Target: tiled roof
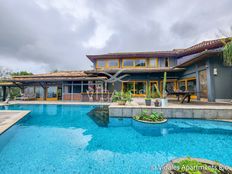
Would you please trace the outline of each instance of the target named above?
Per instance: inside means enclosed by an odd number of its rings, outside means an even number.
[[[227,43],[231,41],[232,39],[232,38],[224,38],[220,39],[212,40],[208,41],[204,41],[200,43],[185,49],[174,49],[171,51],[163,51],[145,52],[141,52],[115,53],[111,53],[99,55],[87,55],[88,58],[92,61],[96,60],[94,59],[105,58],[141,58],[160,57],[181,57],[189,55],[194,54],[207,50],[214,49],[218,48],[223,47],[223,41]]]
[[[212,40],[208,41],[204,41],[191,47],[184,49],[182,49],[179,53],[179,57],[185,56],[198,53],[208,50],[210,50],[220,48],[224,46],[224,42],[227,43],[231,41],[232,41],[232,38],[224,38],[220,39]]]
[[[177,72],[185,70],[182,68],[172,68],[164,67],[160,67],[158,68],[123,68],[123,74],[124,73],[146,73],[163,72]],[[94,73],[98,74],[102,72],[115,73],[122,69],[122,68],[115,68],[113,69],[99,69],[95,70],[87,71],[87,73],[91,73],[94,74]]]
[[[42,78],[51,77],[84,77],[89,76],[85,73],[83,72],[85,71],[62,71],[58,72],[54,72],[42,74],[27,75],[21,76],[13,76],[13,78],[39,78],[44,77]]]
[[[58,81],[67,80],[65,81],[74,80],[89,80],[106,79],[106,77],[102,76],[98,76],[91,74],[87,74],[83,71],[63,71],[59,72],[55,72],[43,74],[28,75],[22,76],[16,76],[12,77],[12,79],[6,81],[12,82],[10,81],[17,82],[36,81]]]

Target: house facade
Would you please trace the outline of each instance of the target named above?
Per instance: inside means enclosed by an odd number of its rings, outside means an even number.
[[[102,100],[114,91],[131,91],[134,97],[145,97],[149,90],[153,98],[157,97],[155,85],[162,91],[163,74],[167,71],[167,88],[174,90],[185,90],[193,92],[192,98],[195,99],[213,102],[223,100],[232,100],[232,67],[223,65],[223,57],[222,53],[224,44],[221,39],[217,40],[206,41],[185,49],[178,49],[170,51],[141,52],[121,53],[114,53],[98,55],[87,55],[87,57],[94,65],[94,69],[82,72],[61,72],[37,75],[14,77],[6,81],[12,85],[4,85],[3,82],[1,88],[2,96],[6,96],[6,89],[14,86],[23,89],[24,92],[35,94],[35,100],[61,100],[88,101],[90,92],[95,100]],[[229,42],[231,38],[225,38],[223,42]],[[102,94],[104,97],[98,97],[98,94]]]

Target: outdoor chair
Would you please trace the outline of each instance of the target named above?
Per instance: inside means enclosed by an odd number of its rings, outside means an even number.
[[[21,96],[19,97],[14,98],[17,100],[24,100],[22,101],[28,100],[32,100],[36,99],[36,94],[21,94]]]
[[[184,103],[185,99],[187,99],[187,103],[189,103],[191,99],[191,92],[189,91],[177,90],[179,91],[174,91],[173,88],[166,88],[167,95],[174,95],[176,96],[178,101],[180,101],[180,103]],[[182,96],[181,102],[180,100],[180,96]]]

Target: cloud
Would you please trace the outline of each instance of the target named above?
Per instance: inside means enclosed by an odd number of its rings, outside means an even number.
[[[145,51],[167,50],[175,48],[184,48],[206,39],[214,39],[219,29],[226,30],[231,26],[232,16],[231,10],[232,0],[192,0],[188,1],[182,0],[169,0],[165,1],[161,0],[119,0],[115,1],[101,0],[96,1],[88,0],[29,0],[1,0],[0,5],[0,64],[10,67],[15,71],[29,68],[32,72],[47,71],[55,69],[64,70],[80,70],[91,68],[91,62],[86,58],[85,54],[96,54],[112,52]]]

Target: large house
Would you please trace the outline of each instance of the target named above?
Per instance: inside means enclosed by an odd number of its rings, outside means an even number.
[[[206,100],[211,102],[223,100],[232,100],[232,67],[224,65],[222,53],[224,44],[221,39],[216,40],[206,41],[185,49],[175,49],[171,51],[138,52],[124,53],[114,53],[99,55],[86,55],[94,65],[94,69],[82,72],[78,71],[57,72],[53,73],[25,76],[17,76],[7,80],[7,82],[1,83],[3,98],[6,98],[7,92],[10,87],[19,87],[26,93],[36,100],[55,100],[88,101],[90,91],[93,95],[94,100],[98,100],[102,99],[95,96],[96,94],[100,94],[104,95],[103,99],[110,93],[114,91],[131,91],[134,97],[144,97],[149,89],[152,95],[156,97],[155,83],[162,91],[163,72],[167,72],[167,87],[176,90],[187,90],[195,93],[192,98],[200,100]],[[230,42],[232,38],[224,38],[223,42]]]

